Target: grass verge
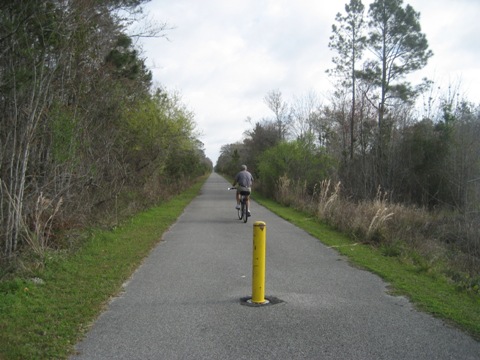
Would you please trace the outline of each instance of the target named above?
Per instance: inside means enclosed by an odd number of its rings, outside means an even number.
[[[446,321],[471,335],[475,339],[480,340],[480,296],[469,293],[454,284],[433,268],[426,266],[421,261],[416,262],[389,255],[389,252],[384,249],[356,243],[347,236],[339,233],[328,226],[320,223],[314,218],[294,209],[282,206],[271,200],[256,195],[255,200],[289,222],[303,229],[326,245],[335,249],[341,254],[347,256],[352,263],[378,275],[391,285],[392,294],[407,296],[416,307]]]
[[[206,178],[205,177],[191,188],[169,201],[136,216],[121,226],[112,231],[93,230],[83,247],[73,255],[63,255],[56,253],[46,254],[44,267],[34,272],[29,280],[17,279],[0,283],[0,359],[63,359],[72,353],[76,344],[111,298],[121,290],[122,285],[131,275],[161,238],[163,233],[174,223],[183,210],[198,193]]]

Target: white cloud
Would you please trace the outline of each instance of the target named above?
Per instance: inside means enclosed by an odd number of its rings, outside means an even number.
[[[331,59],[333,54],[327,47],[336,13],[344,11],[346,1],[290,0],[201,0],[153,0],[145,6],[150,17],[175,27],[168,35],[170,42],[163,39],[146,39],[143,43],[147,64],[152,67],[154,79],[169,89],[181,91],[183,100],[194,113],[208,155],[215,163],[222,145],[241,140],[243,132],[251,126],[244,121],[249,116],[258,121],[272,114],[263,102],[263,98],[271,89],[280,89],[287,101],[313,90],[320,96],[331,90],[330,80],[324,71],[332,67]],[[477,62],[480,46],[476,36],[480,31],[480,22],[476,18],[480,12],[480,3],[476,0],[438,0],[433,4],[424,0],[404,0],[421,13],[422,28],[435,55],[420,75],[447,83],[461,80],[469,93],[480,96],[478,85],[480,78]],[[372,1],[364,1],[366,7]]]

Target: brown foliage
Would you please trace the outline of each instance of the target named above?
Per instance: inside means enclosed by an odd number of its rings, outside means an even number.
[[[369,201],[354,202],[342,197],[340,183],[333,185],[330,180],[325,180],[318,185],[313,196],[306,193],[302,184],[292,182],[284,176],[279,183],[276,200],[281,203],[315,215],[318,219],[353,237],[358,241],[380,247],[394,247],[399,251],[394,255],[407,257],[411,254],[416,254],[422,257],[426,262],[440,266],[448,266],[450,272],[465,272],[476,276],[480,271],[480,255],[479,230],[473,219],[451,212],[436,212],[416,207],[393,203],[388,200],[387,194],[378,190],[376,199]]]

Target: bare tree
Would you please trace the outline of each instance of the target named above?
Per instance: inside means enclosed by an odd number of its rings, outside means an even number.
[[[265,103],[274,114],[275,118],[274,119],[277,129],[279,138],[281,139],[285,139],[287,131],[290,121],[288,114],[288,107],[287,103],[283,100],[281,90],[272,90],[265,96],[264,101]]]
[[[314,133],[313,129],[319,113],[320,106],[320,102],[315,92],[311,91],[301,97],[295,98],[291,110],[291,122],[290,127],[292,132],[297,139],[303,139],[307,141],[314,141]]]

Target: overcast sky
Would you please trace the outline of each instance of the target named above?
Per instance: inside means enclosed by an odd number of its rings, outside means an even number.
[[[331,60],[334,53],[327,48],[336,13],[343,12],[347,0],[153,0],[145,6],[145,13],[153,20],[165,23],[174,28],[165,33],[169,38],[142,39],[142,45],[147,64],[153,73],[154,82],[170,91],[178,91],[182,96],[182,100],[195,115],[195,121],[207,155],[216,164],[221,146],[242,140],[244,131],[252,127],[244,120],[250,116],[255,122],[273,115],[263,101],[266,94],[273,89],[280,90],[285,100],[290,103],[315,91],[321,103],[327,103],[329,94],[333,87],[325,71],[334,67]],[[408,4],[421,13],[420,22],[434,55],[418,76],[430,78],[445,89],[449,85],[458,86],[468,99],[476,104],[480,104],[480,17],[480,0],[404,0],[404,5]],[[363,0],[367,9],[371,1]]]

